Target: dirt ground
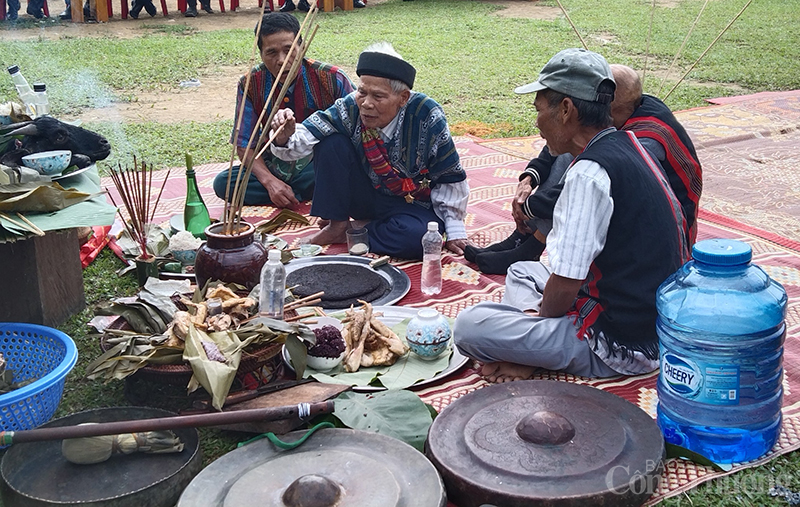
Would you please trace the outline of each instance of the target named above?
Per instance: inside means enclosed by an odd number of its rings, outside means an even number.
[[[182,87],[176,90],[135,91],[136,100],[132,102],[118,102],[104,108],[98,108],[85,111],[80,116],[66,119],[80,119],[85,122],[100,121],[148,122],[192,121],[205,122],[224,120],[232,120],[235,107],[235,88],[238,77],[246,70],[238,67],[219,67],[195,77],[201,82],[199,87]],[[237,11],[207,15],[201,11],[197,18],[185,18],[175,9],[165,18],[160,15],[152,18],[143,13],[138,20],[120,20],[118,10],[120,5],[115,1],[115,17],[106,23],[66,23],[49,25],[44,21],[40,28],[0,31],[0,40],[58,40],[62,38],[89,37],[131,38],[142,36],[160,25],[187,25],[201,31],[228,29],[249,29],[255,26],[260,11],[257,0],[242,0]],[[505,7],[495,12],[497,16],[553,20],[562,15],[559,8],[540,6],[536,0],[485,0],[489,3]],[[56,15],[63,8],[57,0],[49,1],[51,14]],[[386,0],[368,0],[369,4],[373,5]],[[218,12],[218,2],[212,1],[211,6]],[[355,75],[353,69],[343,68],[350,75]]]

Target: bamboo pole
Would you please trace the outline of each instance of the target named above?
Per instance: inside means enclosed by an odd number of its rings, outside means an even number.
[[[671,64],[663,78],[660,86],[656,94],[659,95],[663,89],[667,79],[683,50],[689,39],[701,16],[709,2],[709,0],[705,0],[705,2],[702,7],[690,28],[681,46],[675,56]]]
[[[317,12],[317,7],[313,3],[301,28],[293,42],[291,52],[295,53],[296,47],[297,53],[273,106],[278,104],[282,101],[291,85],[295,80],[308,48],[316,33],[318,27],[314,27],[307,38],[305,43],[299,46],[297,45],[300,34],[309,19],[313,20]],[[237,230],[241,220],[241,210],[243,206],[247,184],[252,171],[252,164],[256,159],[256,157],[249,158],[247,155],[253,142],[248,142],[248,147],[245,151],[244,161],[237,177],[237,182],[232,200],[234,207],[234,220]],[[263,153],[277,135],[277,131],[272,135],[267,143],[263,141],[270,132],[270,125],[278,109],[277,107],[270,107],[270,112],[256,144],[257,153]],[[277,84],[276,80],[260,117],[259,124],[271,100]],[[288,60],[282,65],[279,75],[282,75]],[[245,170],[241,185],[242,168]],[[235,224],[230,224],[231,229]]]
[[[743,13],[749,6],[753,0],[749,0],[739,12],[728,24],[712,42],[700,56],[684,74],[662,100],[662,101],[666,101],[667,99],[686,77],[710,50],[714,45]]]
[[[178,416],[69,426],[41,428],[29,430],[0,432],[0,445],[9,445],[19,443],[80,438],[128,433],[135,433],[193,427],[217,426],[257,421],[270,421],[295,418],[303,419],[322,414],[333,413],[335,406],[333,400],[314,403],[302,403],[295,405],[183,416]]]
[[[238,137],[243,119],[244,107],[249,89],[256,55],[260,36],[260,32],[267,2],[262,2],[261,10],[259,20],[257,23],[250,61],[250,64],[248,68],[243,91],[242,100],[239,106],[236,125],[235,124],[233,135],[233,145],[228,170],[226,185],[226,189],[222,219],[223,223],[227,223],[227,217],[229,210],[230,187],[233,163],[238,151]]]
[[[584,49],[589,50],[587,45],[578,31],[560,0],[556,0],[563,13],[574,31],[578,37]]]
[[[1,218],[16,226],[26,230],[38,236],[44,236],[44,232],[33,224],[28,225],[25,223],[21,223],[4,213],[0,212],[0,218]],[[25,218],[18,214],[24,221],[29,223]]]
[[[642,80],[641,78],[642,85],[644,85],[647,71],[647,66],[648,62],[651,39],[652,33],[652,29],[656,4],[656,0],[653,0],[651,10],[647,41],[646,45],[644,65],[643,68]]]

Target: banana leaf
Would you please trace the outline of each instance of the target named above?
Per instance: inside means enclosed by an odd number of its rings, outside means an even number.
[[[667,458],[675,458],[687,460],[705,466],[709,467],[718,472],[726,472],[732,469],[732,464],[718,463],[714,462],[708,458],[696,452],[678,445],[669,443],[665,443],[666,454]]]
[[[169,253],[169,238],[167,234],[161,227],[151,224],[148,225],[147,246],[148,252],[158,257],[163,257]],[[116,241],[126,256],[133,257],[137,256],[141,253],[139,244],[134,241],[124,228],[119,234]]]
[[[191,326],[185,341],[185,347],[183,357],[192,367],[193,375],[187,387],[189,394],[201,386],[212,396],[212,406],[218,410],[221,410],[236,374],[242,354],[240,339],[232,332],[228,331],[208,334]],[[212,342],[225,359],[224,363],[210,358],[202,342]]]
[[[343,365],[339,365],[334,369],[326,373],[320,373],[313,370],[306,370],[303,377],[312,377],[320,382],[359,386],[368,386],[384,387],[390,390],[406,389],[419,381],[432,378],[448,367],[453,349],[432,360],[426,360],[410,352],[399,358],[395,364],[388,366],[363,367],[352,373],[345,372]],[[405,319],[391,328],[405,342],[406,327],[410,319]]]
[[[276,216],[269,220],[262,222],[256,226],[256,233],[269,233],[278,228],[287,222],[298,222],[304,225],[309,225],[310,223],[307,218],[300,214],[288,209],[282,209]]]
[[[54,212],[85,201],[101,194],[101,193],[90,194],[71,189],[67,190],[57,183],[44,184],[33,182],[22,184],[0,186],[0,211],[31,212]]]
[[[133,330],[137,333],[150,335],[155,334],[155,330],[152,325],[139,309],[128,306],[129,305],[114,302],[110,304],[102,304],[95,308],[96,315],[115,315],[122,316]]]
[[[411,445],[422,452],[433,417],[427,405],[414,393],[403,390],[365,394],[360,394],[352,392],[345,392],[335,399],[336,410],[333,415],[341,421],[347,427],[376,433],[396,438]]]

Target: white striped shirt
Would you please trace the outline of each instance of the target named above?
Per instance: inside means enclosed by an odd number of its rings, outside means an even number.
[[[581,160],[572,165],[567,171],[563,189],[555,205],[553,217],[553,227],[547,239],[548,256],[553,273],[563,277],[582,281],[587,277],[591,264],[604,248],[607,236],[608,229],[614,206],[610,191],[610,179],[605,169],[595,161]]]

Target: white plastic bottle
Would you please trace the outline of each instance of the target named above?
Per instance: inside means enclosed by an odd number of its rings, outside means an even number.
[[[433,295],[441,292],[442,284],[442,272],[441,257],[442,253],[443,239],[439,231],[439,226],[437,222],[428,222],[428,230],[422,238],[423,260],[421,279],[421,292],[427,295]]]
[[[282,320],[284,312],[284,305],[286,285],[286,274],[285,269],[281,261],[281,251],[276,249],[270,249],[268,252],[268,260],[263,266],[260,277],[260,291],[259,312],[261,316]]]
[[[27,112],[31,117],[35,116],[35,110],[34,106],[35,102],[35,93],[21,73],[17,65],[8,66],[8,71],[16,88],[17,92],[25,107]]]
[[[43,83],[34,83],[33,88],[35,95],[35,114],[37,118],[45,115],[49,115],[49,103],[46,91],[46,85]]]

